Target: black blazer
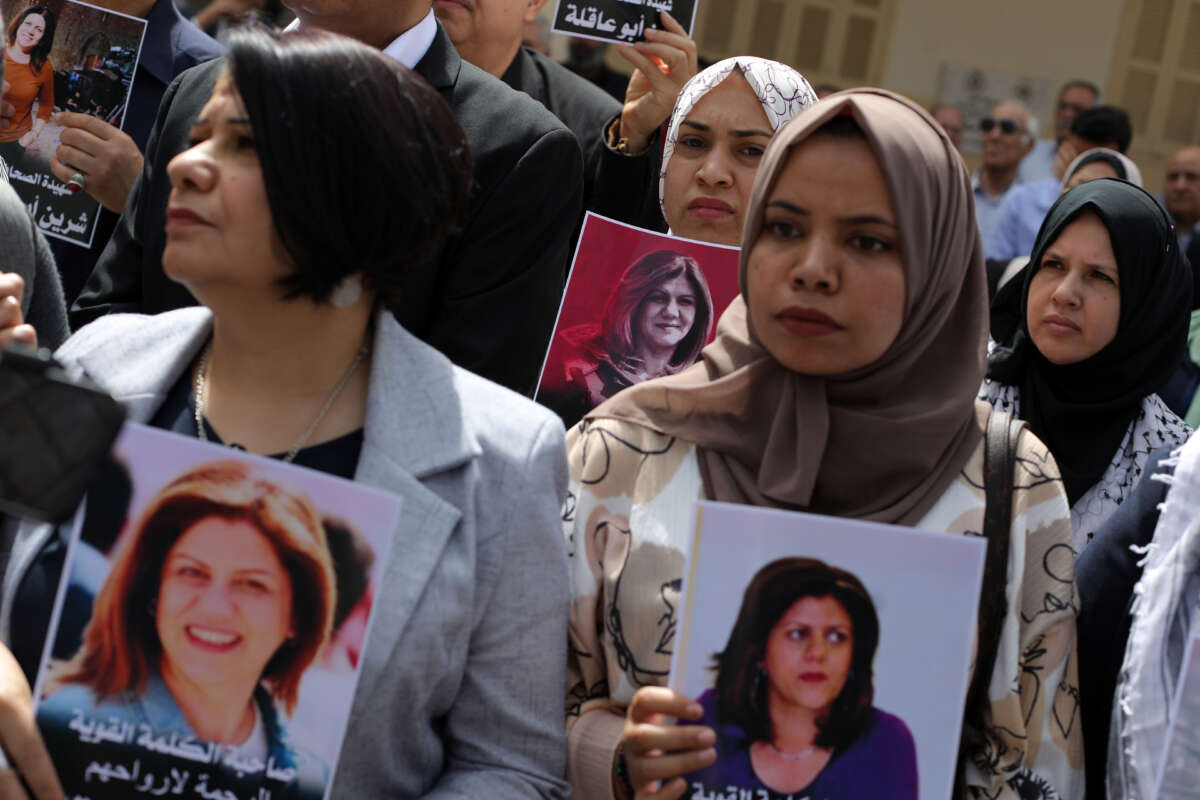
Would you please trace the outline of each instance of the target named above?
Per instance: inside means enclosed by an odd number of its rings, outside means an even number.
[[[622,105],[602,89],[540,53],[527,47],[521,47],[500,80],[519,91],[525,92],[543,105],[574,133],[582,149],[584,162],[584,207],[591,208],[592,187],[604,147],[603,136],[606,126],[622,110]]]
[[[1130,611],[1134,588],[1142,576],[1141,555],[1132,550],[1133,546],[1144,547],[1152,541],[1160,513],[1159,507],[1166,499],[1169,484],[1152,479],[1155,474],[1173,475],[1175,467],[1162,461],[1168,460],[1173,447],[1169,445],[1156,450],[1148,457],[1136,488],[1100,527],[1092,541],[1080,554],[1076,563],[1076,584],[1079,590],[1080,606],[1077,624],[1077,649],[1079,665],[1079,707],[1083,709],[1082,724],[1085,754],[1086,797],[1102,800],[1105,796],[1109,737],[1114,695],[1133,620]]]
[[[475,191],[463,226],[436,259],[411,271],[404,298],[392,309],[401,324],[459,365],[524,394],[532,393],[556,318],[569,258],[569,241],[582,207],[582,155],[574,136],[546,108],[461,59],[439,24],[437,36],[415,70],[442,93],[466,133],[474,164]],[[167,90],[146,149],[145,168],[130,196],[123,217],[70,314],[73,329],[105,314],[116,312],[156,313],[197,303],[188,290],[164,276],[160,260],[165,244],[165,212],[171,184],[165,170],[170,158],[187,148],[188,134],[223,65],[223,59],[184,72]],[[370,174],[347,179],[371,181]]]

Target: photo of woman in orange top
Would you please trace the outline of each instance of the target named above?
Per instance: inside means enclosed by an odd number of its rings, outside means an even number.
[[[27,147],[37,138],[54,109],[54,70],[49,58],[58,16],[43,6],[32,4],[14,18],[7,30],[4,58],[4,76],[9,84],[9,90],[2,98],[15,108],[10,125],[0,132],[0,142],[17,141],[20,146]],[[33,106],[36,99],[38,106],[36,119],[33,114]]]

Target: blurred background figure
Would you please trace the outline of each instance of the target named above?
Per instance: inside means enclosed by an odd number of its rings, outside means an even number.
[[[978,224],[984,240],[988,238],[996,224],[1001,206],[1011,190],[1019,183],[1018,170],[1022,160],[1034,146],[1036,121],[1026,106],[1016,101],[1006,101],[995,106],[989,114],[980,121],[983,148],[981,167],[971,176]]]
[[[932,116],[942,127],[956,148],[961,149],[962,136],[965,125],[965,120],[961,111],[957,106],[950,104],[941,104],[934,107],[931,112]]]
[[[1075,118],[1081,111],[1093,107],[1100,100],[1100,91],[1094,84],[1086,80],[1076,79],[1067,82],[1060,89],[1055,107],[1055,134],[1053,138],[1038,140],[1032,151],[1022,161],[1019,174],[1022,182],[1029,182],[1056,177],[1053,168],[1057,149],[1070,132],[1071,125]]]
[[[1081,153],[1094,148],[1104,148],[1125,154],[1132,140],[1133,132],[1129,116],[1125,110],[1110,104],[1087,109],[1079,113],[1072,122],[1070,130],[1056,151],[1052,178],[1022,184],[1014,188],[1005,199],[990,234],[984,236],[985,257],[989,259],[1008,260],[1029,255],[1044,217],[1062,192],[1061,183],[1071,162]]]
[[[1175,223],[1181,250],[1186,253],[1194,271],[1200,270],[1200,146],[1190,146],[1179,150],[1172,155],[1168,162],[1163,194],[1164,205]]]

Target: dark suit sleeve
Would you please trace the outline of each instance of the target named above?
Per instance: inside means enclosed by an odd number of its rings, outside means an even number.
[[[147,215],[154,216],[148,207],[146,186],[152,182],[159,160],[164,156],[159,152],[163,126],[182,79],[177,77],[167,89],[159,106],[156,121],[147,141],[142,172],[134,184],[124,209],[110,240],[100,256],[82,291],[70,308],[70,323],[73,331],[99,317],[110,313],[143,312],[142,271],[144,256],[144,233]],[[160,178],[165,178],[165,163],[159,171],[163,173]]]
[[[446,290],[435,293],[442,306],[431,316],[431,328],[421,337],[457,364],[516,391],[532,394],[553,331],[571,255],[569,244],[582,207],[582,156],[576,139],[566,128],[555,128],[541,135],[504,177],[491,187],[442,263],[449,272],[441,277]]]
[[[1200,233],[1193,233],[1189,247],[1185,255],[1191,267],[1193,280],[1193,309],[1200,309]]]
[[[1082,552],[1077,563],[1077,581],[1081,603],[1077,627],[1082,718],[1084,736],[1087,796],[1104,798],[1107,752],[1113,697],[1131,626],[1129,609],[1134,587],[1142,576],[1141,555],[1131,550],[1132,546],[1144,547],[1152,540],[1159,518],[1159,504],[1165,500],[1168,485],[1151,477],[1157,474],[1174,472],[1159,463],[1169,457],[1173,446],[1168,445],[1152,453],[1133,492],[1098,530],[1093,540]]]
[[[643,228],[664,232],[668,229],[659,204],[660,140],[657,133],[652,137],[650,147],[644,155],[630,156],[613,151],[606,145],[607,132],[615,117],[596,133],[600,137],[589,209],[601,215]]]

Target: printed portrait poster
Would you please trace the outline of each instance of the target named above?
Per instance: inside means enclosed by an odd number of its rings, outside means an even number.
[[[622,43],[643,41],[645,28],[661,28],[660,12],[665,11],[677,20],[691,37],[698,0],[557,0],[552,25],[552,31],[579,37]]]
[[[146,21],[74,0],[0,0],[6,26],[20,19],[27,8],[37,6],[45,11],[25,17],[31,30],[22,31],[19,24],[14,43],[7,45],[6,77],[11,89],[3,98],[17,109],[9,128],[0,131],[0,157],[8,164],[10,181],[43,234],[90,248],[101,204],[85,191],[74,193],[50,170],[50,160],[56,154],[64,127],[49,120],[34,137],[37,120],[48,117],[48,109],[88,114],[121,128],[141,50]],[[13,63],[13,51],[29,63]],[[33,68],[35,60],[43,62],[36,73]]]
[[[1200,800],[1200,715],[1200,632],[1196,632],[1188,641],[1177,685],[1175,704],[1166,741],[1156,798],[1160,800]]]
[[[716,730],[717,763],[685,777],[692,800],[723,800],[727,798],[814,800],[944,800],[952,794],[986,548],[982,537],[948,535],[895,526],[748,506],[701,501],[683,583],[682,612],[669,686],[698,701],[705,711],[702,723]]]
[[[134,424],[127,423],[75,521],[35,690],[36,718],[68,798],[98,800],[155,796],[240,800],[318,800],[329,797],[369,631],[376,588],[382,578],[400,512],[399,497],[315,471]]]
[[[706,243],[641,229],[587,212],[535,398],[559,414],[568,428],[578,422],[586,413],[622,389],[648,379],[678,372],[697,362],[701,349],[714,338],[717,320],[738,293],[739,248]]]

